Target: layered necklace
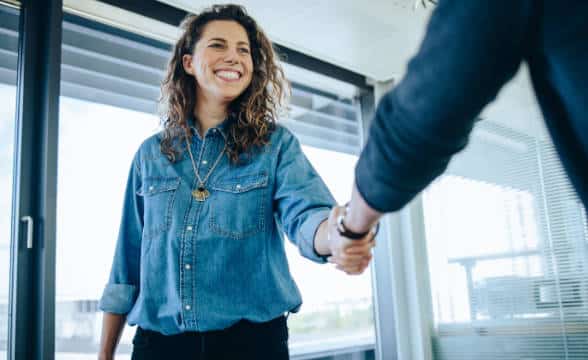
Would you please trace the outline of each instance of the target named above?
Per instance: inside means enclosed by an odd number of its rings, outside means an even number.
[[[203,179],[201,178],[192,153],[191,150],[191,144],[186,134],[186,141],[188,152],[189,153],[194,173],[198,181],[198,185],[196,189],[191,193],[195,200],[202,202],[206,200],[210,196],[210,192],[206,188],[206,183],[208,179],[219,163],[221,159],[227,148],[226,143],[219,155],[210,169]],[[203,150],[199,153],[198,164],[200,164]],[[202,146],[204,146],[204,139]]]

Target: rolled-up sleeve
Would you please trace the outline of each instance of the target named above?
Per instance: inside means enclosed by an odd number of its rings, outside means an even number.
[[[143,205],[142,198],[136,194],[141,182],[140,170],[136,155],[130,170],[126,188],[121,222],[112,266],[109,279],[99,302],[99,307],[101,311],[119,314],[127,314],[133,306],[138,295],[139,283],[140,252],[143,224]]]
[[[304,154],[297,139],[287,129],[282,129],[284,133],[278,154],[274,196],[274,201],[280,223],[289,240],[297,246],[302,256],[318,263],[326,262],[325,258],[316,253],[314,249],[314,238],[319,225],[328,218],[330,209],[337,204],[328,188]]]

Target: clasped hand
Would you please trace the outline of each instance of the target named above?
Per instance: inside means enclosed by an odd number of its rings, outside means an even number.
[[[372,258],[372,254],[371,250],[375,245],[375,235],[370,231],[364,238],[355,240],[341,236],[337,228],[337,217],[344,211],[343,207],[337,206],[331,210],[328,222],[328,241],[331,256],[327,258],[328,262],[336,264],[336,268],[350,275],[357,275],[362,274],[369,265]]]

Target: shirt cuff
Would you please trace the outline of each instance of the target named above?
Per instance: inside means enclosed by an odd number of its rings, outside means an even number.
[[[121,284],[107,284],[99,302],[99,309],[104,312],[119,314],[123,315],[129,313],[134,304],[137,294],[137,287],[133,285]]]
[[[320,224],[329,218],[330,209],[324,209],[316,212],[309,216],[306,220],[300,231],[302,240],[298,244],[299,250],[302,255],[312,261],[319,263],[327,263],[326,258],[329,256],[322,256],[315,251],[314,244],[314,238]]]

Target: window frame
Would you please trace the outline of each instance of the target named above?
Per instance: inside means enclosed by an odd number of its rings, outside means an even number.
[[[43,1],[23,1],[20,7],[18,52],[14,158],[11,248],[11,272],[9,290],[9,322],[8,359],[42,359],[46,353],[53,353],[54,310],[56,192],[58,107],[61,53],[61,33],[62,5],[60,0]],[[27,234],[27,228],[22,220],[27,216],[33,221],[33,234]],[[27,236],[32,236],[32,246],[28,246]]]

